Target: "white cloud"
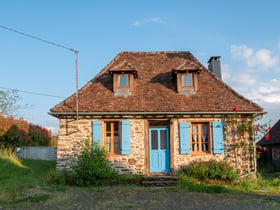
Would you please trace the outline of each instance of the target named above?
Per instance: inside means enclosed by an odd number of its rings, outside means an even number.
[[[234,67],[227,64],[223,64],[222,67],[222,72],[223,80],[234,89],[242,95],[251,100],[257,103],[280,103],[280,78],[274,78],[267,73],[266,75],[260,75],[255,73],[254,69],[251,69],[242,71],[234,70]]]
[[[239,72],[241,73],[235,74],[235,76],[231,78],[231,82],[238,87],[242,86],[247,87],[251,86],[255,84],[256,84],[257,80],[257,78],[255,74],[252,74],[244,72]]]
[[[233,58],[241,60],[245,60],[249,58],[253,55],[253,49],[246,47],[248,46],[242,45],[240,46],[232,45],[230,50],[232,54]]]
[[[236,46],[238,45],[232,45],[230,51],[234,59],[241,60],[245,61],[246,65],[251,68],[254,67],[259,69],[266,70],[269,68],[275,67],[279,62],[279,57],[273,54],[270,50],[264,49],[257,50],[248,47],[245,45]]]
[[[231,76],[231,73],[233,70],[231,66],[227,64],[222,64],[222,68],[221,66],[222,72],[222,78],[225,82],[226,81],[230,80]]]
[[[136,21],[131,24],[132,26],[136,26],[140,25],[140,22],[138,21]]]
[[[274,67],[274,72],[276,73],[280,73],[280,67],[276,67],[275,69]]]
[[[145,19],[141,21],[137,21],[139,20],[133,22],[131,25],[134,26],[138,26],[151,23],[157,23],[161,24],[164,23],[163,19],[159,17],[150,17],[152,18]]]

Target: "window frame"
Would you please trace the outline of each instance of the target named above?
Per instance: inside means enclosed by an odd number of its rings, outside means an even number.
[[[212,141],[213,141],[212,137],[211,126],[211,122],[191,122],[190,131],[190,146],[191,154],[211,154],[212,148]],[[203,151],[203,143],[205,143],[202,139],[202,127],[203,125],[207,125],[207,139],[208,149],[207,151]],[[198,128],[197,133],[198,141],[194,143],[193,140],[193,126],[197,126],[195,125],[199,126],[196,128]],[[196,144],[198,145],[198,150],[196,151],[193,150],[193,145]]]
[[[102,143],[103,148],[106,150],[109,155],[121,155],[121,144],[122,146],[121,139],[121,121],[115,120],[107,120],[109,121],[104,121],[103,124],[104,125],[103,134],[104,137]],[[118,136],[118,150],[119,151],[115,152],[115,138],[114,140],[115,135],[113,135],[117,132]],[[107,133],[110,133],[111,141],[108,143],[110,143],[110,147],[111,151],[108,151],[107,148]],[[118,127],[118,131],[116,131],[114,129],[114,123],[117,123]],[[110,131],[107,131],[107,124],[110,123]]]

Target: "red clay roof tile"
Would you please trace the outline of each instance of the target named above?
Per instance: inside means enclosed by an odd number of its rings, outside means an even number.
[[[189,52],[121,52],[94,78],[79,90],[79,111],[82,112],[231,112],[236,106],[241,111],[245,111],[256,112],[262,110],[260,106],[245,98],[228,86],[206,68]],[[188,95],[179,95],[176,90],[176,79],[172,77],[172,70],[179,68],[188,68],[193,67],[201,69],[198,79],[198,90],[196,94]],[[130,70],[137,70],[138,77],[134,82],[134,90],[131,95],[114,95],[113,90],[112,77],[108,71],[116,70],[124,66]],[[76,96],[74,94],[51,109],[52,113],[65,112],[72,112],[76,110]]]

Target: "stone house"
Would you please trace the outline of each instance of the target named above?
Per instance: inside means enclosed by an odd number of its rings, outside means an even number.
[[[182,165],[186,165],[195,160],[203,161],[212,159],[217,160],[226,160],[237,169],[240,175],[255,171],[255,143],[254,135],[250,135],[245,139],[253,145],[246,158],[238,157],[238,163],[235,155],[232,151],[231,145],[238,140],[231,134],[227,124],[228,115],[235,114],[234,108],[238,107],[240,116],[244,119],[262,114],[264,109],[240,95],[221,80],[220,57],[216,56],[209,59],[209,70],[205,67],[189,52],[121,52],[99,73],[83,87],[78,92],[78,122],[76,110],[76,94],[74,94],[51,109],[50,114],[58,118],[60,123],[59,136],[57,148],[57,170],[71,170],[71,167],[75,162],[80,150],[81,142],[86,139],[98,143],[108,151],[112,167],[121,172],[126,173],[152,174],[177,172]]]
[[[269,137],[268,139],[264,137],[258,142],[256,144],[267,148],[267,152],[266,152],[268,156],[268,160],[275,162],[280,168],[280,120],[277,121],[268,133]]]

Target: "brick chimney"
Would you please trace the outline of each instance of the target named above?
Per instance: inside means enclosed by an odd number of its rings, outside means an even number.
[[[208,61],[208,69],[218,77],[221,79],[222,79],[221,76],[221,72],[220,57],[222,56],[212,56]]]

